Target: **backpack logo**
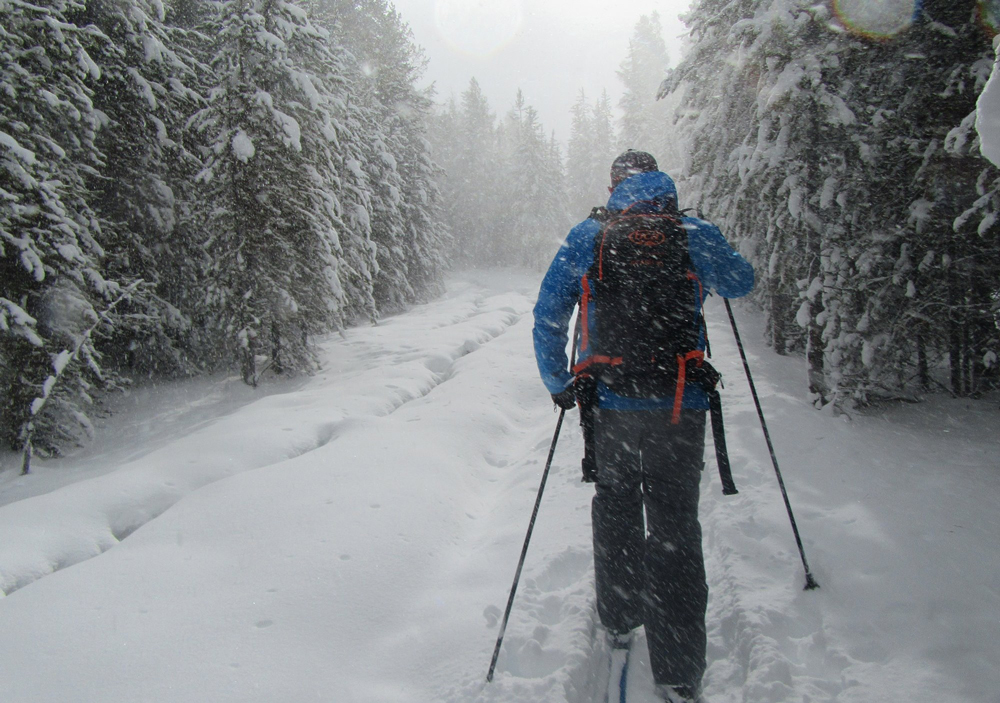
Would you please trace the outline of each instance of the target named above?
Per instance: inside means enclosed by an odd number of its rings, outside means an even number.
[[[666,240],[666,236],[662,231],[648,230],[634,230],[628,234],[628,239],[634,244],[638,246],[654,247],[664,244]]]

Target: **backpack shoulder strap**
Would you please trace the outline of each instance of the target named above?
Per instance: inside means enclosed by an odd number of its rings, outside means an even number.
[[[704,214],[700,208],[685,208],[687,209],[680,210],[679,214],[683,216],[696,217],[699,219],[705,220],[706,219]]]
[[[593,219],[599,223],[604,224],[611,218],[612,214],[606,207],[599,206],[593,208],[589,217],[589,219]]]

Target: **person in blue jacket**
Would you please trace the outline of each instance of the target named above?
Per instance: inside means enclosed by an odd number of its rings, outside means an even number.
[[[662,697],[674,703],[698,700],[706,659],[705,615],[708,596],[698,510],[708,399],[704,390],[691,382],[684,386],[679,419],[674,416],[674,397],[635,398],[619,396],[598,382],[593,416],[593,446],[597,477],[592,516],[598,614],[614,646],[627,646],[632,630],[644,624],[654,678]],[[544,276],[534,310],[533,346],[542,380],[558,406],[568,410],[576,404],[576,391],[566,352],[570,319],[581,297],[581,280],[592,266],[595,238],[603,225],[593,216],[573,227]],[[744,297],[754,286],[752,266],[730,246],[716,226],[699,218],[683,217],[693,269],[704,291],[713,290],[725,298]],[[648,153],[630,150],[615,159],[611,171],[612,186],[607,211],[677,211],[677,192],[673,181]],[[588,352],[577,347],[578,362],[585,362]],[[698,345],[705,349],[704,334]]]

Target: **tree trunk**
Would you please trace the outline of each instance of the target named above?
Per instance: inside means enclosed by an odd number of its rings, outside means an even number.
[[[283,372],[284,368],[280,360],[280,355],[282,347],[281,333],[278,323],[272,320],[271,329],[271,357],[272,361],[271,366],[275,374],[279,374]]]
[[[952,391],[956,396],[960,396],[964,395],[964,388],[962,380],[962,348],[960,331],[958,322],[952,317],[948,322],[948,337],[950,378]]]
[[[241,376],[244,383],[253,387],[257,387],[256,364],[256,360],[252,344],[241,349],[240,354]]]
[[[829,401],[829,387],[826,380],[825,367],[825,353],[822,326],[815,322],[816,317],[823,309],[822,304],[817,301],[810,304],[810,321],[807,332],[807,362],[808,368],[807,375],[810,394],[814,395],[814,403],[820,407],[826,405]]]
[[[926,344],[924,337],[920,335],[916,337],[917,352],[918,374],[918,382],[921,389],[925,391],[929,390],[930,386],[930,380]]]

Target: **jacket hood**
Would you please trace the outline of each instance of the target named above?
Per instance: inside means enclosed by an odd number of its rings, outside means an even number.
[[[652,171],[634,175],[621,182],[613,191],[608,201],[607,209],[613,211],[622,211],[638,202],[654,202],[661,208],[669,204],[677,208],[677,193],[675,183],[669,175],[660,171]]]

